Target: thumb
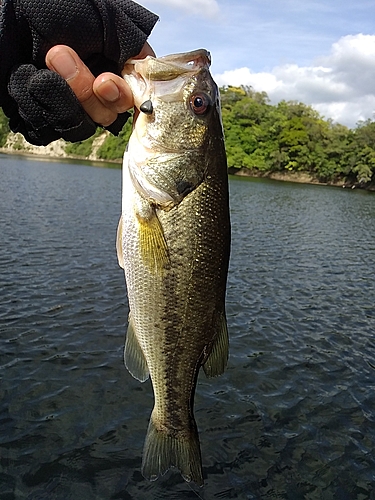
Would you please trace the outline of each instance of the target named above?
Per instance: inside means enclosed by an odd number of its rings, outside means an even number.
[[[49,50],[46,56],[46,64],[49,69],[57,73],[64,78],[75,94],[78,100],[87,114],[91,117],[94,122],[104,126],[108,126],[116,120],[117,114],[101,103],[93,91],[93,85],[95,78],[89,69],[83,62],[75,51],[69,47],[64,45],[56,45]]]

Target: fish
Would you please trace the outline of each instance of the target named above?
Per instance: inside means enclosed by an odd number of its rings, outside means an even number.
[[[154,395],[154,403],[144,444],[141,470],[144,477],[152,482],[172,468],[178,469],[185,481],[203,485],[202,462],[198,432],[193,410],[198,373],[202,366],[207,378],[222,374],[227,365],[229,345],[225,306],[226,287],[230,250],[230,224],[227,165],[218,88],[210,73],[211,58],[208,50],[200,49],[190,52],[128,61],[122,74],[133,93],[137,117],[123,159],[122,212],[117,231],[117,252],[119,265],[124,269],[129,305],[129,314],[124,353],[125,364],[130,374],[141,382],[151,378]]]

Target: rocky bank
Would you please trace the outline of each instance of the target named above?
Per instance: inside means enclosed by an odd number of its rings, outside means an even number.
[[[5,146],[0,149],[0,153],[11,154],[15,154],[28,155],[42,157],[48,157],[56,159],[62,158],[83,159],[91,161],[95,161],[103,162],[103,160],[97,157],[98,150],[105,140],[109,133],[108,131],[104,131],[101,135],[95,138],[93,142],[91,154],[86,158],[69,155],[65,152],[66,142],[62,139],[55,141],[46,146],[36,146],[28,143],[22,135],[18,133],[16,134],[11,132],[8,136]],[[117,163],[121,163],[120,159]]]

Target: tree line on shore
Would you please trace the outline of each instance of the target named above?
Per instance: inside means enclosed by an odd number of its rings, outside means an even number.
[[[257,92],[251,87],[237,87],[228,86],[220,88],[223,121],[226,143],[228,166],[237,169],[248,169],[251,175],[267,175],[272,173],[287,172],[306,173],[318,181],[330,183],[344,181],[351,183],[368,184],[375,180],[375,122],[371,120],[361,122],[353,129],[326,119],[310,106],[297,101],[282,101],[275,105],[271,104],[266,92]],[[123,152],[131,132],[131,121],[130,119],[118,136],[108,135],[96,154],[98,158],[105,160],[118,160],[122,158]],[[68,155],[86,157],[90,155],[94,139],[103,131],[99,128],[96,135],[85,141],[78,143],[66,143],[65,150]],[[6,117],[0,112],[0,146],[4,146],[9,130]]]
[[[346,180],[350,183],[366,184],[375,179],[375,122],[370,120],[358,123],[356,128],[352,129],[324,118],[310,106],[294,101],[282,101],[275,105],[271,105],[266,92],[256,92],[250,87],[226,87],[221,89],[222,110],[229,167],[246,167],[256,174],[281,172],[285,171],[307,173],[320,182],[337,182]]]

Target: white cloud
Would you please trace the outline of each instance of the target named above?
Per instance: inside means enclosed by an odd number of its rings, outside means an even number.
[[[215,75],[216,80],[219,85],[251,85],[256,91],[266,91],[273,103],[284,99],[301,101],[311,105],[327,118],[349,126],[354,126],[357,121],[374,117],[375,105],[375,36],[359,34],[344,36],[333,44],[329,54],[316,60],[315,65],[307,66],[299,66],[295,64],[287,64],[275,67],[269,72],[252,72],[250,68],[244,67]]]
[[[205,17],[214,17],[218,15],[219,11],[219,6],[217,0],[149,0],[141,2],[145,5],[155,3],[161,4],[171,8],[181,9],[190,14],[202,15]]]

